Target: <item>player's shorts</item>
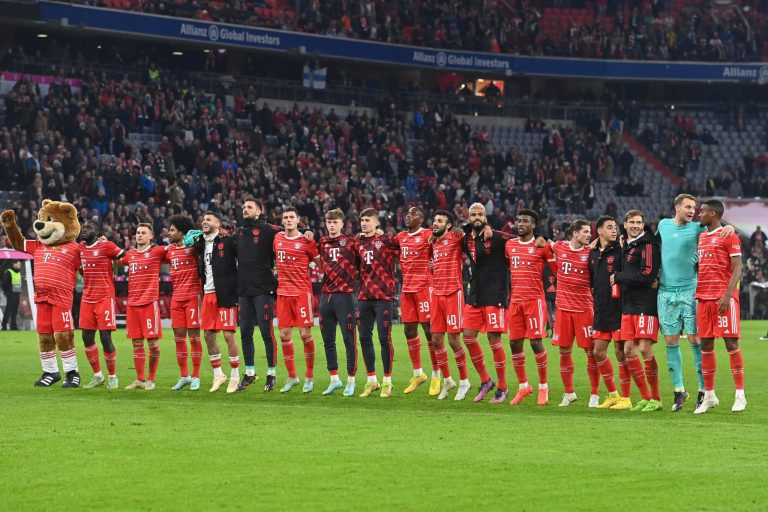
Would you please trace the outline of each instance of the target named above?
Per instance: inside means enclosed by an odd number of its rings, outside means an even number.
[[[62,332],[74,330],[74,324],[72,314],[70,309],[50,304],[46,302],[36,303],[37,311],[37,332],[40,334],[53,334],[56,332]]]
[[[191,299],[178,301],[172,299],[170,313],[172,328],[177,329],[199,329],[201,325],[201,312],[202,306],[200,296]]]
[[[157,300],[147,304],[136,306],[127,305],[126,314],[126,334],[129,339],[162,339],[162,333],[159,305]]]
[[[684,289],[677,289],[665,290],[659,289],[657,303],[658,307],[658,318],[661,332],[666,336],[672,336],[681,334],[684,328],[686,334],[697,334],[697,302],[695,298],[695,289],[688,290]]]
[[[554,332],[552,340],[553,345],[561,347],[572,347],[574,338],[576,339],[578,347],[586,349],[591,348],[593,344],[592,335],[593,311],[574,312],[561,310],[556,310]]]
[[[463,321],[464,299],[462,290],[459,290],[449,295],[432,295],[432,305],[430,326],[432,333],[448,333],[453,334],[461,332]]]
[[[494,333],[502,333],[507,331],[507,312],[504,307],[496,306],[474,306],[468,304],[464,306],[463,315],[462,328],[483,333],[493,332]]]
[[[637,341],[641,339],[650,339],[653,343],[657,342],[658,333],[659,329],[657,317],[653,316],[640,314],[641,315],[622,315],[621,334],[622,340],[627,341]]]
[[[200,327],[204,330],[209,331],[236,331],[237,323],[237,306],[229,307],[219,307],[215,293],[206,293],[203,297]]]
[[[80,305],[79,324],[79,329],[89,330],[112,331],[116,330],[115,317],[115,298],[108,298],[96,303],[90,303],[82,301]]]
[[[278,328],[307,327],[311,327],[314,323],[314,315],[312,293],[307,291],[305,294],[294,296],[289,296],[277,295],[277,308]]]
[[[415,322],[424,323],[430,321],[430,305],[432,298],[432,287],[416,292],[402,292],[400,297],[401,319],[402,323],[410,323]]]
[[[602,340],[610,342],[612,340],[615,342],[622,341],[621,334],[620,330],[607,331],[593,330],[593,340]]]
[[[699,329],[699,333],[700,338],[740,338],[740,302],[732,297],[730,304],[725,313],[719,313],[718,300],[699,300],[697,321]]]
[[[534,339],[538,339],[543,338],[546,332],[546,324],[548,316],[546,301],[544,297],[528,300],[524,302],[512,302],[509,307],[508,314],[508,328],[510,336],[510,340],[518,340],[523,338]]]

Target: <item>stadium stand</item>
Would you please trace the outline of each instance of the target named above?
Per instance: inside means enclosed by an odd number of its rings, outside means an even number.
[[[356,3],[341,1],[333,2],[276,0],[223,2],[197,2],[150,0],[74,0],[75,3],[196,19],[258,26],[341,37],[441,48],[512,54],[650,60],[723,61],[765,61],[768,54],[768,28],[765,2],[758,0],[743,0],[713,3],[703,0],[684,0],[669,2],[658,0],[634,1],[628,0],[564,1],[560,0],[531,2],[498,0],[447,2],[429,2],[366,0]]]

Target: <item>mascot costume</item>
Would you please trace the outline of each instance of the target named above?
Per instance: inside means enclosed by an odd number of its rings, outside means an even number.
[[[74,329],[72,313],[73,293],[76,282],[76,275],[81,264],[80,247],[75,241],[80,232],[80,224],[77,217],[77,210],[72,204],[45,199],[33,227],[38,240],[26,240],[17,225],[14,211],[7,210],[0,214],[0,218],[11,245],[15,250],[31,254],[34,258],[34,273],[35,301],[37,308],[37,329],[43,374],[34,384],[38,387],[50,387],[61,379],[56,354],[57,346],[59,351],[65,376],[63,387],[76,389],[80,382],[74,345]]]

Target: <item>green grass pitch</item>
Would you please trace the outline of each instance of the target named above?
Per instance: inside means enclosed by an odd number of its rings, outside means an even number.
[[[425,385],[413,396],[401,395],[411,371],[401,325],[394,326],[396,395],[389,399],[319,395],[328,383],[320,333],[316,328],[316,391],[305,396],[298,387],[286,395],[261,391],[265,370],[263,347],[257,339],[258,384],[242,394],[209,393],[211,368],[204,358],[201,391],[170,392],[178,373],[170,330],[165,332],[156,391],[38,389],[31,386],[40,373],[35,333],[0,333],[0,487],[4,510],[156,510],[160,511],[231,510],[499,510],[511,511],[562,510],[766,510],[768,497],[765,485],[768,447],[768,344],[757,339],[765,333],[765,321],[742,324],[748,410],[740,415],[730,413],[734,389],[724,346],[719,341],[717,385],[722,406],[701,417],[692,415],[692,399],[683,413],[670,413],[671,391],[662,342],[657,347],[665,412],[647,414],[587,409],[589,391],[583,354],[575,353],[578,401],[569,408],[557,408],[562,391],[556,351],[550,348],[550,406],[538,407],[531,396],[522,407],[429,399]],[[134,379],[130,343],[117,331],[118,371],[122,387]],[[696,389],[690,351],[683,347],[687,389]],[[92,376],[77,331],[77,345],[83,383]],[[529,375],[536,385],[535,365],[527,347]],[[294,341],[300,372],[303,361],[299,340]],[[513,389],[517,384],[510,364],[507,374]],[[476,390],[478,377],[470,367],[470,377]],[[286,376],[280,360],[278,383]],[[366,378],[363,370],[358,378],[358,390]],[[429,365],[426,346],[422,360]],[[489,352],[485,358],[493,374]]]

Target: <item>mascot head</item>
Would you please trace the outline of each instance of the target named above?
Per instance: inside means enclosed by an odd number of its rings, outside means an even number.
[[[38,216],[38,220],[33,223],[33,228],[39,241],[46,245],[61,245],[76,240],[80,232],[81,227],[77,217],[77,211],[73,204],[45,199],[42,203],[42,207],[39,212]]]

